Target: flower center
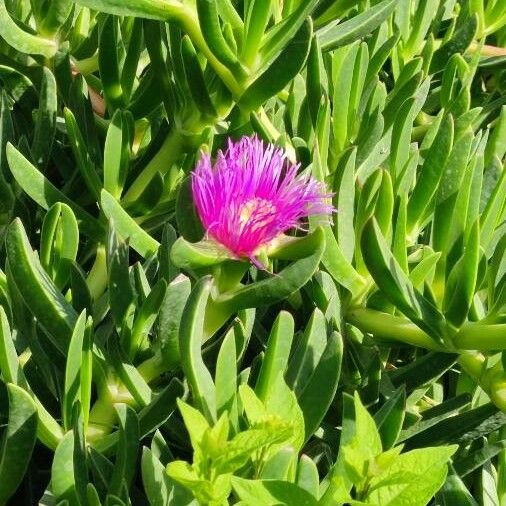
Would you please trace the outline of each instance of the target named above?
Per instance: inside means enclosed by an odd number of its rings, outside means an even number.
[[[274,219],[276,208],[271,201],[259,197],[255,197],[245,202],[241,208],[239,215],[239,220],[242,227],[251,220],[253,220],[257,226],[263,226],[269,224]]]

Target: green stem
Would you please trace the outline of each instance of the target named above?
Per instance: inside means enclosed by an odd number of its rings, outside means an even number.
[[[347,321],[363,331],[370,333],[379,338],[389,340],[394,340],[437,351],[451,351],[438,344],[427,334],[407,319],[367,308],[356,308],[349,310],[346,316]],[[466,322],[452,339],[454,347],[460,350],[476,350],[485,351],[506,349],[506,324],[486,324],[478,322]]]
[[[116,421],[116,413],[113,407],[113,404],[109,398],[103,397],[99,397],[93,406],[90,412],[88,428],[86,436],[88,442],[92,443],[100,439],[104,436],[111,433]]]
[[[459,349],[475,349],[483,351],[490,350],[501,350],[506,349],[506,324],[485,324],[478,322],[468,322],[463,325],[457,334],[453,338],[454,345]]]
[[[449,351],[440,345],[427,334],[414,324],[404,318],[392,315],[371,309],[365,308],[356,308],[348,311],[346,315],[346,320],[364,332],[368,332],[381,339],[398,341],[427,349],[438,351]]]

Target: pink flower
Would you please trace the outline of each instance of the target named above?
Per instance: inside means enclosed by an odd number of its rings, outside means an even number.
[[[227,152],[219,151],[213,167],[209,154],[202,154],[192,175],[192,188],[193,198],[200,218],[208,236],[227,248],[237,258],[247,257],[258,266],[255,256],[260,248],[267,245],[289,229],[297,226],[302,218],[312,215],[329,215],[335,210],[325,200],[333,195],[327,193],[324,185],[308,175],[297,175],[299,165],[290,164],[284,150],[271,144],[266,145],[255,136],[245,137],[236,142],[229,140]]]

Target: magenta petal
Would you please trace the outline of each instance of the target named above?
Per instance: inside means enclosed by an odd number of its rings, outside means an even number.
[[[282,149],[270,144],[266,145],[255,136],[245,137],[236,142],[229,140],[227,152],[219,151],[213,167],[209,154],[202,154],[192,175],[192,191],[195,204],[202,223],[208,235],[221,244],[238,257],[253,258],[259,247],[267,244],[285,231],[298,225],[302,218],[312,215],[329,215],[334,211],[333,207],[325,201],[332,195],[327,193],[324,184],[311,177],[297,174],[299,166],[291,164]]]

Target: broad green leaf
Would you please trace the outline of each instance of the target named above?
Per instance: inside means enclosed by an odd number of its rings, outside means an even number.
[[[242,58],[246,63],[247,65],[251,65],[255,61],[261,41],[271,13],[271,0],[254,0],[249,3],[248,11],[246,17],[246,23],[244,28],[245,34],[245,38],[242,53]]]
[[[348,262],[352,263],[355,244],[355,235],[353,227],[355,196],[355,182],[354,171],[357,151],[354,149],[348,152],[350,156],[343,155],[336,171],[334,186],[336,190],[336,207],[339,211],[336,215],[335,219],[337,222],[337,239],[342,252]]]
[[[310,493],[315,499],[319,499],[319,474],[315,462],[309,457],[303,454],[300,458],[297,469],[296,485]]]
[[[391,505],[402,504],[416,506],[427,503],[430,499],[444,483],[447,473],[447,464],[451,455],[456,452],[457,446],[431,447],[419,449],[399,455],[385,471],[377,477],[372,479],[370,483],[371,492],[367,496],[368,501],[374,504]]]
[[[319,503],[310,493],[296,485],[288,482],[275,480],[248,480],[237,477],[232,477],[232,485],[235,492],[242,501],[244,505],[251,506],[273,506],[281,505],[315,506]]]
[[[167,290],[167,285],[164,279],[160,279],[155,285],[137,312],[132,329],[130,340],[129,354],[132,361],[140,348],[144,347],[149,342],[148,335],[157,318]]]
[[[47,10],[42,17],[39,29],[42,34],[49,36],[54,35],[67,20],[72,11],[73,4],[72,0],[54,0],[47,6]]]
[[[443,304],[443,308],[446,318],[455,328],[459,328],[465,321],[474,296],[477,280],[480,255],[480,233],[479,222],[477,221],[474,226],[470,237],[466,245],[463,257],[457,263],[453,268],[448,279]]]
[[[172,261],[177,267],[188,270],[198,269],[204,267],[212,266],[231,259],[230,253],[217,242],[210,240],[205,240],[195,243],[188,242],[184,237],[179,237],[174,243],[171,249],[170,256]]]

